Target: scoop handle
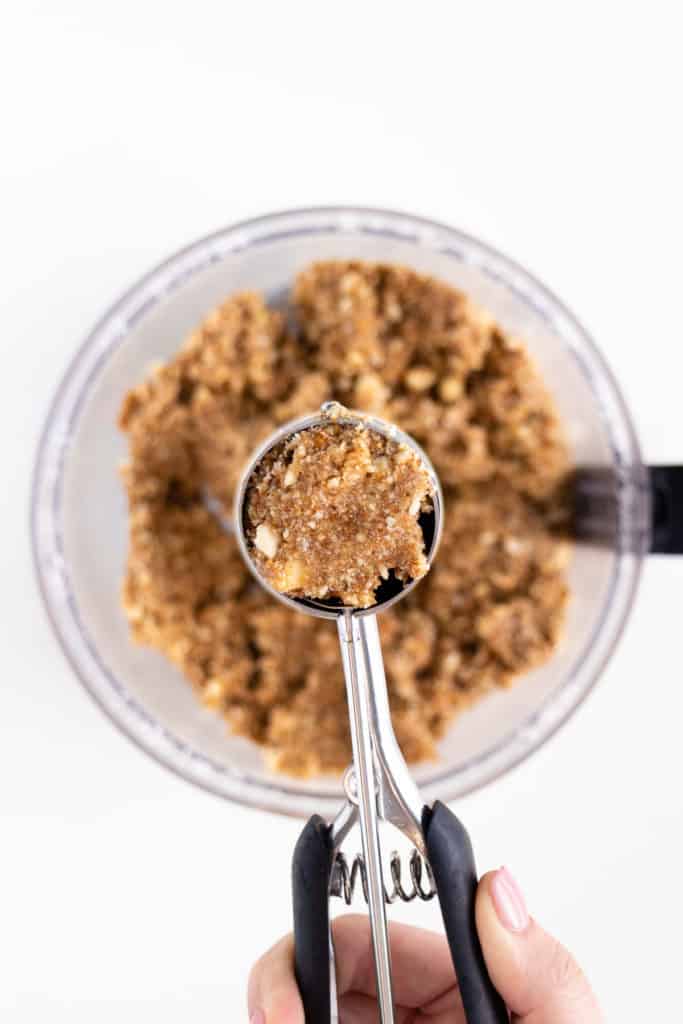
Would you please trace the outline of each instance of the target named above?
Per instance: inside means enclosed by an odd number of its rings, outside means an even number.
[[[475,902],[477,886],[477,875],[473,851],[468,833],[457,817],[444,805],[438,801],[430,808],[425,809],[423,825],[429,859],[433,874],[448,941],[468,1024],[508,1024],[509,1016],[503,1001],[490,980],[475,925]]]
[[[292,865],[292,881],[295,959],[295,973],[304,1009],[306,1024],[331,1024],[330,949],[329,912],[328,904],[330,878],[333,860],[333,851],[329,828],[321,817],[314,815],[305,826],[295,848]]]

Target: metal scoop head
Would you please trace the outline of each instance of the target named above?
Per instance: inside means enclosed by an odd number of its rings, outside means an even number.
[[[333,619],[351,611],[356,615],[371,615],[390,607],[403,597],[418,583],[419,579],[402,581],[392,575],[380,585],[376,593],[376,602],[368,608],[355,608],[344,605],[337,599],[322,600],[289,596],[278,591],[265,579],[253,557],[251,545],[247,535],[247,507],[249,488],[253,476],[263,458],[273,449],[285,443],[292,437],[305,431],[332,423],[355,428],[361,426],[399,444],[405,445],[417,455],[430,481],[432,509],[421,514],[418,521],[422,531],[427,564],[431,566],[441,538],[442,524],[443,495],[437,475],[427,455],[414,439],[390,423],[375,417],[341,408],[334,402],[324,404],[317,413],[290,421],[272,434],[253,454],[242,476],[235,498],[234,523],[239,547],[246,564],[263,587],[274,597],[289,606],[316,616]]]

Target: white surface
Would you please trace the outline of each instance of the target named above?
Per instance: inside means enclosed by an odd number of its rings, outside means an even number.
[[[529,4],[423,5],[420,23],[399,5],[160,4],[21,3],[0,40],[0,92],[5,102],[1,177],[3,401],[3,671],[0,758],[0,1009],[13,1024],[29,1022],[216,1021],[246,1019],[243,991],[249,964],[289,923],[289,855],[300,824],[241,810],[189,788],[144,758],[104,720],[73,679],[46,624],[33,581],[27,535],[28,481],[36,440],[46,406],[71,352],[98,315],[132,280],[171,251],[219,225],[275,208],[345,200],[409,209],[471,230],[524,262],[562,296],[592,330],[616,369],[635,414],[646,456],[652,461],[683,460],[681,417],[680,239],[682,232],[678,31],[664,3],[632,17],[625,8]],[[682,835],[680,609],[683,561],[650,562],[628,633],[596,693],[573,721],[533,761],[457,808],[473,833],[482,869],[507,861],[519,877],[533,912],[577,951],[614,1021],[670,1019],[679,998]],[[410,907],[404,917],[434,921],[433,912]]]

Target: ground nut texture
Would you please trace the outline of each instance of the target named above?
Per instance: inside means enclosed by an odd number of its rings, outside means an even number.
[[[394,725],[400,745],[410,762],[435,757],[435,745],[454,715],[493,688],[509,685],[517,676],[547,660],[558,641],[567,599],[565,578],[572,507],[568,456],[555,410],[523,346],[503,332],[492,318],[451,287],[402,267],[334,261],[312,266],[297,277],[292,295],[295,329],[254,292],[233,296],[206,318],[174,357],[125,397],[119,418],[131,451],[123,473],[130,508],[130,549],[122,597],[134,639],[162,651],[190,680],[202,701],[225,717],[231,729],[262,744],[273,769],[302,776],[342,770],[351,758],[343,680],[334,624],[281,607],[254,582],[241,562],[235,542],[205,505],[207,493],[219,501],[228,515],[238,477],[253,448],[284,421],[313,412],[327,399],[380,415],[416,437],[432,459],[444,488],[444,535],[435,563],[426,578],[401,602],[380,617]]]
[[[404,583],[424,577],[428,568],[419,516],[431,508],[431,482],[419,456],[411,448],[373,430],[362,420],[350,423],[340,419],[347,410],[333,405],[333,413],[322,424],[302,431],[270,450],[253,470],[246,496],[246,533],[252,557],[260,573],[275,590],[288,595],[327,601],[334,599],[349,607],[368,608],[376,603],[376,590],[392,575]]]

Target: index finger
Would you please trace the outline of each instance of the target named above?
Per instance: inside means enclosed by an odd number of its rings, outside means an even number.
[[[465,1020],[448,947],[443,937],[428,931],[392,922],[389,929],[395,1002],[400,1006],[413,1010],[420,1008],[437,1022],[442,1012],[454,1024]],[[294,972],[294,942],[291,934],[281,940],[256,963],[250,974],[248,989],[249,1014],[261,1009],[268,1020],[281,1024],[304,1024],[304,1014]],[[339,1001],[347,1004],[349,997],[360,996],[374,998],[376,994],[375,970],[369,919],[363,915],[343,915],[332,923]]]
[[[421,1008],[439,1012],[441,1001],[455,1009],[461,1004],[449,949],[444,937],[429,931],[398,923],[390,923],[389,930],[392,965],[392,976],[395,1000],[402,1006],[414,1009]],[[336,962],[337,985],[340,996],[353,992],[371,996],[376,996],[376,980],[369,919],[362,915],[345,915],[336,919],[332,925]]]

